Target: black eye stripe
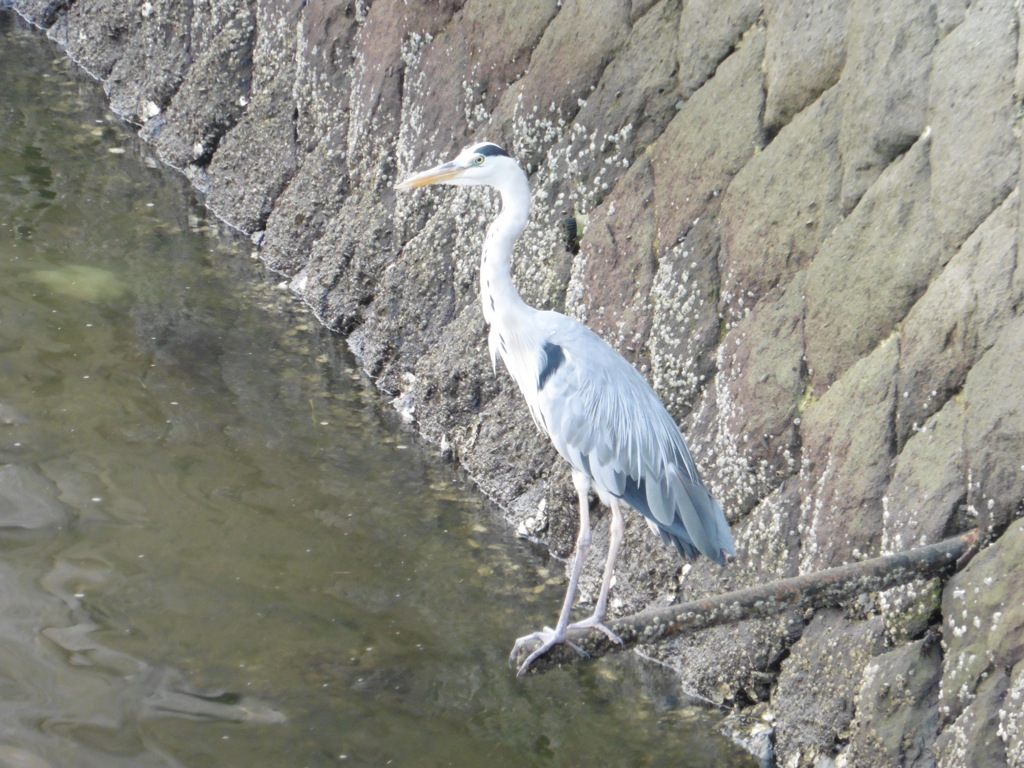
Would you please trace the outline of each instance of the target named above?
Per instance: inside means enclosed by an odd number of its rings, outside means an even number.
[[[508,153],[500,147],[494,144],[487,143],[479,146],[476,151],[479,156],[502,156],[509,157]]]

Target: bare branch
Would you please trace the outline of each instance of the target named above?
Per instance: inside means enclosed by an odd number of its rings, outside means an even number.
[[[877,558],[672,606],[648,609],[637,614],[608,621],[608,627],[622,639],[622,645],[614,643],[600,629],[570,630],[568,639],[589,654],[586,658],[566,645],[558,645],[534,661],[529,670],[530,674],[544,672],[556,666],[594,659],[611,652],[630,648],[641,643],[653,643],[686,631],[690,632],[720,624],[770,616],[794,608],[818,608],[838,605],[859,594],[880,591],[918,580],[938,576],[950,570],[977,544],[979,532],[975,529],[938,543]],[[521,649],[514,663],[517,667],[533,649],[528,646]]]

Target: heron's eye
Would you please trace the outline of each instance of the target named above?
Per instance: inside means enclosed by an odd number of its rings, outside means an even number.
[[[481,155],[477,155],[474,159],[474,163],[477,165],[482,165],[484,162],[484,157]]]

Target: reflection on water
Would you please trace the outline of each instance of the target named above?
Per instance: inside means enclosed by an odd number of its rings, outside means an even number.
[[[389,414],[331,339],[265,281],[246,254],[246,240],[224,234],[190,198],[182,179],[158,167],[134,136],[104,111],[98,86],[79,77],[42,37],[0,11],[0,746],[0,766],[376,766],[749,765],[753,762],[712,732],[714,720],[675,701],[671,680],[629,658],[517,682],[505,665],[509,645],[533,617],[554,614],[561,595],[560,568],[553,566],[546,590],[543,564]]]

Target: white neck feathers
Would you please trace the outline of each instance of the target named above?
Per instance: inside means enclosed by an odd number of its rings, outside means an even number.
[[[482,252],[480,275],[484,319],[490,324],[494,324],[499,316],[520,311],[526,306],[522,300],[511,279],[511,255],[515,242],[525,228],[529,214],[530,195],[528,182],[524,172],[508,178],[498,189],[501,195],[502,205],[501,212],[488,227]]]

